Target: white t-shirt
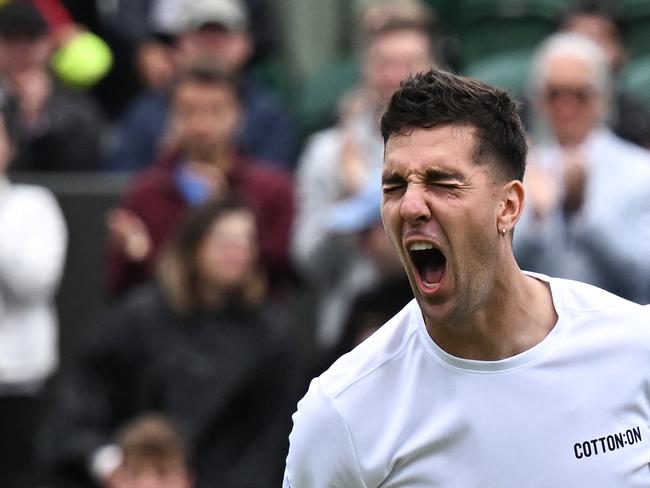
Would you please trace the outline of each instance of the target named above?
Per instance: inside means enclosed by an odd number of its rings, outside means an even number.
[[[67,231],[64,217],[54,196],[48,189],[32,185],[12,184],[0,175],[0,389],[11,388],[20,388],[24,385],[38,385],[54,372],[58,364],[58,335],[54,298],[63,271],[67,241]]]
[[[413,300],[381,329],[312,382],[295,415],[284,481],[284,488],[427,487],[466,488],[650,487],[650,310],[586,284],[536,275],[550,284],[559,322],[542,342],[521,354],[499,361],[466,360],[449,355],[434,343],[427,332],[418,304]]]

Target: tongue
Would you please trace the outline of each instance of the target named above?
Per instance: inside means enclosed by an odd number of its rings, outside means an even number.
[[[425,282],[429,284],[436,284],[441,281],[444,270],[444,266],[437,266],[427,265],[424,269],[423,277]]]

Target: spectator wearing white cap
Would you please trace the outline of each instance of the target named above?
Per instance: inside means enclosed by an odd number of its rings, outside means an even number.
[[[291,118],[278,99],[257,81],[245,68],[254,53],[254,43],[249,28],[249,16],[244,4],[237,0],[188,0],[183,13],[182,21],[178,24],[174,49],[174,70],[181,71],[192,64],[209,62],[229,74],[237,77],[244,108],[244,119],[237,141],[242,152],[272,165],[289,169],[293,167],[297,149],[297,135]],[[149,90],[138,96],[125,112],[118,126],[116,145],[108,162],[109,169],[120,170],[138,169],[149,165],[166,149],[174,144],[166,125],[169,105],[168,90]]]

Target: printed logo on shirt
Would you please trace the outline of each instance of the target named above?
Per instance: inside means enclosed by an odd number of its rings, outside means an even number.
[[[621,449],[638,443],[642,441],[641,430],[639,426],[617,433],[601,437],[575,443],[573,448],[576,459],[582,459],[603,454]]]

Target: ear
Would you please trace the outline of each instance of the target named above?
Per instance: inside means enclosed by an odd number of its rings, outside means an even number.
[[[506,233],[511,233],[511,232],[522,215],[524,207],[525,192],[523,183],[518,180],[512,180],[502,185],[496,223],[498,233],[500,233],[505,229]]]

